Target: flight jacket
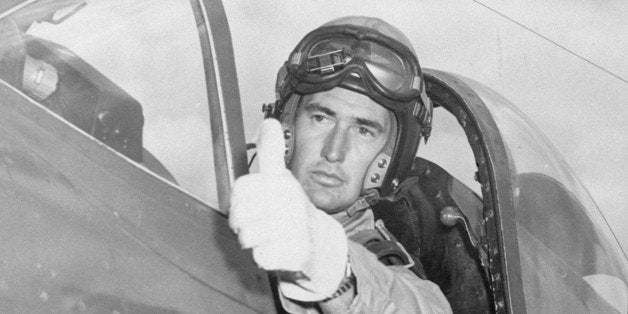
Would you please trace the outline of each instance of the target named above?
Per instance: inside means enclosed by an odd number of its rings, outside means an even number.
[[[379,261],[375,254],[371,252],[361,245],[349,239],[349,237],[361,231],[376,228],[372,210],[366,201],[362,198],[346,210],[332,215],[343,227],[347,236],[349,261],[353,273],[356,279],[356,289],[357,293],[350,306],[345,313],[452,313],[451,306],[438,286],[432,282],[420,278],[407,268],[403,266],[386,266]],[[320,313],[320,310],[316,304],[310,304],[291,300],[280,294],[279,298],[283,307],[288,313]]]

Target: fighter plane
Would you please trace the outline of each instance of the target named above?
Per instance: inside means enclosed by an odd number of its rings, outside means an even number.
[[[13,0],[0,4],[0,261],[0,312],[17,313],[84,312],[101,313],[217,313],[282,312],[266,273],[257,268],[248,251],[242,250],[227,223],[229,191],[234,179],[248,172],[249,164],[233,49],[225,11],[220,0],[162,1],[86,0]],[[515,105],[485,85],[454,73],[425,69],[428,92],[438,114],[449,117],[460,139],[473,154],[476,189],[453,175],[437,159],[416,158],[414,170],[419,232],[405,245],[419,254],[429,279],[440,285],[456,312],[534,313],[539,312],[626,312],[628,308],[628,260],[590,196],[549,141]],[[405,230],[390,230],[401,235]]]

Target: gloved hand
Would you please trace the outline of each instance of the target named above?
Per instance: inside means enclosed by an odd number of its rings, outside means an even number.
[[[259,173],[246,175],[237,179],[232,190],[229,218],[230,227],[235,231],[243,248],[252,250],[254,258],[259,267],[269,271],[281,271],[279,286],[284,296],[294,300],[307,301],[319,301],[333,294],[344,277],[347,263],[347,241],[343,228],[336,220],[313,205],[297,180],[285,167],[284,158],[285,145],[281,126],[276,119],[266,119],[260,127],[257,143]],[[285,277],[286,271],[293,276]]]

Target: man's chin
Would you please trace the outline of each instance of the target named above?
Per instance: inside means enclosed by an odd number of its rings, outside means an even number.
[[[350,200],[340,199],[325,193],[313,193],[310,197],[311,202],[319,209],[329,214],[331,214],[342,211],[352,205],[356,201],[351,202]]]

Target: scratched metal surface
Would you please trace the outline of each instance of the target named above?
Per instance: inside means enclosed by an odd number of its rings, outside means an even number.
[[[97,313],[210,312],[273,312],[274,308],[265,274],[258,271],[248,253],[241,250],[223,215],[172,185],[145,171],[141,167],[91,138],[7,85],[0,81],[0,312],[93,312]]]

